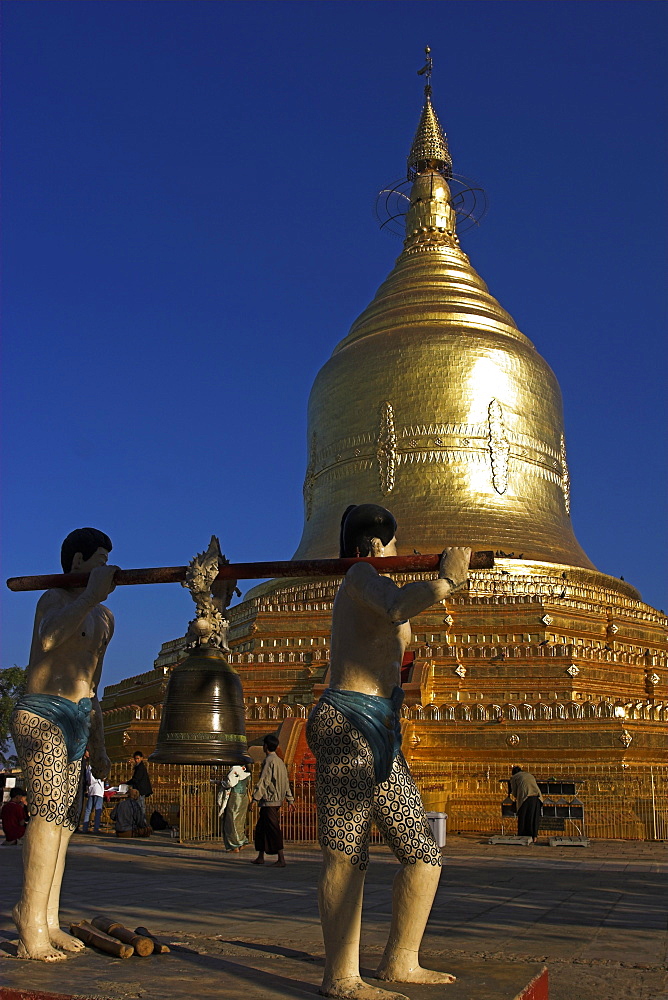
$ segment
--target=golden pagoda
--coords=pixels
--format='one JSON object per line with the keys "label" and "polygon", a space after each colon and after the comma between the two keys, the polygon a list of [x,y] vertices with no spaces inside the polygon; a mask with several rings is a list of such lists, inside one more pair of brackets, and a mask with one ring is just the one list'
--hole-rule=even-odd
{"label": "golden pagoda", "polygon": [[[398,553],[439,552],[447,545],[467,545],[496,552],[495,568],[472,572],[468,589],[413,619],[414,642],[402,676],[404,691],[404,751],[415,769],[450,768],[428,803],[443,807],[442,791],[460,774],[459,802],[470,800],[480,816],[481,776],[520,761],[536,769],[564,770],[584,781],[608,767],[618,776],[611,797],[627,798],[625,773],[643,773],[666,782],[668,705],[667,620],[624,581],[599,573],[581,548],[572,529],[561,395],[555,374],[488,289],[460,247],[451,190],[452,160],[432,100],[429,51],[424,105],[406,166],[411,185],[403,250],[388,277],[316,377],[309,399],[303,533],[295,559],[337,557],[340,516],[350,503],[373,502],[390,508],[398,521]],[[249,740],[284,725],[287,763],[305,761],[304,721],[326,678],[331,608],[338,581],[282,580],[255,587],[230,613],[231,661],[243,679]],[[103,706],[110,750],[120,760],[137,740],[149,752],[169,668],[183,653],[182,639],[166,643],[152,671],[106,689]],[[630,817],[623,835],[638,836],[644,821]],[[403,573],[402,582],[422,577]]]}

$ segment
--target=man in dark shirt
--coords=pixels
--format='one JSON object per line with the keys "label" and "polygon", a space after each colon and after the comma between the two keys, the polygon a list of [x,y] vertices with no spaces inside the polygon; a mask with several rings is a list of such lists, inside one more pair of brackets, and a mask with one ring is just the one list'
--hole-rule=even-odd
{"label": "man in dark shirt", "polygon": [[142,752],[138,750],[133,754],[134,764],[133,775],[127,783],[130,788],[135,788],[139,793],[139,799],[142,809],[145,809],[145,799],[152,794],[152,787]]}

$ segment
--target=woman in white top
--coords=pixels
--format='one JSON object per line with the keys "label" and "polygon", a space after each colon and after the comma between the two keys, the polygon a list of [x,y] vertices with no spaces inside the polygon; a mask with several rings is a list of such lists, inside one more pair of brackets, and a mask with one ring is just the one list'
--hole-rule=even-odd
{"label": "woman in white top", "polygon": [[250,770],[243,765],[234,765],[223,782],[219,796],[220,810],[219,815],[223,815],[223,834],[225,845],[227,851],[238,852],[249,842],[245,830],[247,813],[249,802],[249,780],[251,776]]}
{"label": "woman in white top", "polygon": [[90,765],[88,765],[86,771],[86,781],[87,801],[84,813],[83,832],[88,834],[89,830],[90,815],[94,810],[94,833],[99,833],[104,796],[104,781],[95,777],[92,772]]}

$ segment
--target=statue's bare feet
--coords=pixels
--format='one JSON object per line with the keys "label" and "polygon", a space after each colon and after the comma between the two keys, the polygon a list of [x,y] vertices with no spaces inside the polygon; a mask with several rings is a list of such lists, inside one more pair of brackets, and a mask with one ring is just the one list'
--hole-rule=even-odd
{"label": "statue's bare feet", "polygon": [[454,982],[457,978],[452,974],[422,968],[419,964],[413,965],[409,963],[404,964],[396,961],[383,961],[376,972],[375,978],[383,981],[428,984],[446,984]]}
{"label": "statue's bare feet", "polygon": [[17,903],[12,912],[13,919],[19,932],[20,940],[17,953],[19,958],[37,960],[47,962],[56,962],[66,960],[67,956],[65,952],[53,946],[50,939],[49,929],[46,924],[40,924],[23,918],[21,910],[21,904]]}
{"label": "statue's bare feet", "polygon": [[360,977],[349,977],[342,979],[334,980],[329,983],[324,983],[319,991],[323,996],[337,998],[341,1000],[409,1000],[404,994],[392,992],[368,985]]}
{"label": "statue's bare feet", "polygon": [[64,951],[74,953],[79,952],[85,949],[85,943],[79,939],[57,927],[53,927],[49,926],[49,936],[52,945]]}

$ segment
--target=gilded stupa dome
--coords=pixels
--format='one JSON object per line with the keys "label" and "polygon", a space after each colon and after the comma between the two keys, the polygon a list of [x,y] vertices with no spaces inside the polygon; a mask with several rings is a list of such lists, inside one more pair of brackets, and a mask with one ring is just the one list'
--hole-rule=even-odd
{"label": "gilded stupa dome", "polygon": [[394,268],[315,379],[308,406],[308,466],[304,485],[305,525],[295,559],[337,556],[340,515],[350,503],[372,502],[389,507],[397,518],[399,553],[440,551],[446,544],[467,544],[531,560],[594,569],[573,534],[570,518],[570,494],[560,391],[555,374],[493,296],[459,245],[450,187],[451,161],[447,143],[431,101],[431,88],[428,84],[418,130],[408,158],[408,176],[412,182],[404,248]]}

